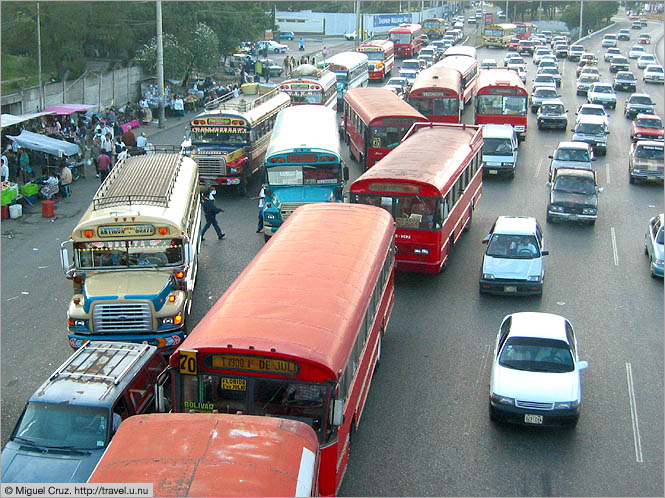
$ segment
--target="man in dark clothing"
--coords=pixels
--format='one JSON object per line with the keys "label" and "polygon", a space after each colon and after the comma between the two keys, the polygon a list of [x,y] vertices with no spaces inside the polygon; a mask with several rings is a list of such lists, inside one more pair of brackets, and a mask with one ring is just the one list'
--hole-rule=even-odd
{"label": "man in dark clothing", "polygon": [[212,225],[216,232],[220,240],[225,237],[225,233],[222,232],[216,219],[216,215],[224,210],[219,208],[214,204],[214,200],[211,195],[212,192],[208,192],[203,195],[202,202],[202,207],[206,221],[201,233],[201,241],[205,240],[203,237],[208,228]]}
{"label": "man in dark clothing", "polygon": [[122,134],[122,142],[128,147],[136,147],[136,137],[134,133],[132,131],[132,127],[128,126],[126,131]]}

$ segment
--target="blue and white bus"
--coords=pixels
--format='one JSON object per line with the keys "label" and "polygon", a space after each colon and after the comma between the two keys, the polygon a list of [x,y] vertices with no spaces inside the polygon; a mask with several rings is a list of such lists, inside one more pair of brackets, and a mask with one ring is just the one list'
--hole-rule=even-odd
{"label": "blue and white bus", "polygon": [[342,108],[345,94],[348,89],[367,86],[369,77],[368,62],[368,58],[366,54],[357,52],[341,52],[330,57],[319,63],[321,65],[326,65],[337,77],[337,104],[339,109]]}
{"label": "blue and white bus", "polygon": [[264,233],[266,240],[276,232],[279,227],[291,214],[298,207],[304,204],[318,202],[343,202],[342,189],[349,176],[348,168],[343,165],[336,116],[336,112],[328,107],[317,105],[301,105],[284,109],[278,114],[265,158],[265,182]]}

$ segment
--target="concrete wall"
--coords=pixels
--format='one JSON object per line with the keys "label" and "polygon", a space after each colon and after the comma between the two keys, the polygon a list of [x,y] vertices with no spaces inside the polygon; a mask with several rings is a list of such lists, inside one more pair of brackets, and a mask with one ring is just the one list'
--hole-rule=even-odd
{"label": "concrete wall", "polygon": [[[140,97],[140,80],[145,77],[139,66],[122,68],[100,74],[89,72],[76,80],[72,80],[44,85],[44,91],[45,107],[66,103],[99,105],[103,108],[113,105],[122,105],[129,101],[136,102]],[[19,92],[2,96],[2,112],[17,115],[39,111],[39,87],[25,88]]]}

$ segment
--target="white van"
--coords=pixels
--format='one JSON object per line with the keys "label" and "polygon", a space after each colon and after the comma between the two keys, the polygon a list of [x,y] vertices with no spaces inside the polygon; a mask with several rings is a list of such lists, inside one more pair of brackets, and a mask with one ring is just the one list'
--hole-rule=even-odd
{"label": "white van", "polygon": [[483,126],[483,140],[484,144],[482,150],[483,175],[494,175],[503,174],[513,178],[517,161],[519,148],[519,144],[517,136],[512,126],[507,124],[487,124]]}

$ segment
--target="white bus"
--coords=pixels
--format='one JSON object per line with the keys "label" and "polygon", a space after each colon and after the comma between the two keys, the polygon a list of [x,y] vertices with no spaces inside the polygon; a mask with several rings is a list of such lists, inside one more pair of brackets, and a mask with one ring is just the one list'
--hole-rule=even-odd
{"label": "white bus", "polygon": [[367,86],[369,77],[368,66],[368,58],[366,54],[355,52],[341,52],[330,57],[319,63],[327,66],[337,77],[337,102],[339,109],[343,105],[344,95],[348,89]]}
{"label": "white bus", "polygon": [[303,64],[294,69],[283,82],[279,83],[279,89],[289,95],[291,99],[291,105],[296,106],[305,104],[314,105],[321,105],[336,110],[337,106],[337,93],[336,86],[337,78],[336,74],[327,69],[320,68],[307,64]]}
{"label": "white bus", "polygon": [[443,57],[456,56],[467,56],[472,58],[477,59],[477,49],[471,46],[461,45],[456,45],[450,47],[445,50]]}

